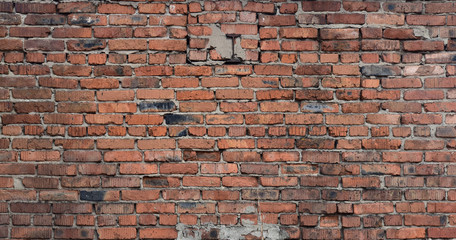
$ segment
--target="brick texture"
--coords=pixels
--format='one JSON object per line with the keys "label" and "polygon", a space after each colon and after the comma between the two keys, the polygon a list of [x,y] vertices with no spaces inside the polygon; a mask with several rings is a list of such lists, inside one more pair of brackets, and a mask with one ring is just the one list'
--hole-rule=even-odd
{"label": "brick texture", "polygon": [[362,239],[447,239],[456,237],[456,161],[456,52],[456,4],[452,1],[351,1],[347,0],[317,1],[202,1],[190,0],[42,1],[0,1],[0,239]]}

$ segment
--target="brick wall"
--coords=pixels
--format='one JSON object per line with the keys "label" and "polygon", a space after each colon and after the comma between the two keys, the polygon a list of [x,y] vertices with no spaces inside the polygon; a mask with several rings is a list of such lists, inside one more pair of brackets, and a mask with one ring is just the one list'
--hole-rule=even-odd
{"label": "brick wall", "polygon": [[339,1],[193,1],[119,1],[34,1],[0,2],[0,109],[1,113],[0,164],[0,238],[42,238],[123,239],[146,238],[213,239],[352,239],[451,238],[456,236],[456,155],[456,114],[456,64],[456,14],[456,4],[449,1],[383,1],[367,2]]}

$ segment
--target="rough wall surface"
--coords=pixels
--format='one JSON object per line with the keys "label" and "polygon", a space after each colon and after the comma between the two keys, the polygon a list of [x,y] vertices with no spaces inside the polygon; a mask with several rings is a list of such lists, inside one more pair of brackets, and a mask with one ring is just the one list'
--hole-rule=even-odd
{"label": "rough wall surface", "polygon": [[338,1],[191,1],[118,1],[80,1],[0,2],[0,109],[1,113],[0,164],[0,238],[111,239],[160,238],[199,239],[416,239],[456,238],[456,140],[456,89],[456,14],[456,4],[450,1],[376,1],[370,2]]}

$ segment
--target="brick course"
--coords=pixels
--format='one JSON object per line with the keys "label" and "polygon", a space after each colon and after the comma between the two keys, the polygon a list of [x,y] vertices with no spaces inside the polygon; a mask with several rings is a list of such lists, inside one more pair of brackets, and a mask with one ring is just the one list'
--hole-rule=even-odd
{"label": "brick course", "polygon": [[456,4],[451,1],[283,1],[137,1],[44,1],[40,2],[6,1],[0,3],[0,114],[1,118],[0,159],[0,238],[44,239],[398,239],[451,238],[456,237],[456,166],[455,115],[456,57],[455,46]]}

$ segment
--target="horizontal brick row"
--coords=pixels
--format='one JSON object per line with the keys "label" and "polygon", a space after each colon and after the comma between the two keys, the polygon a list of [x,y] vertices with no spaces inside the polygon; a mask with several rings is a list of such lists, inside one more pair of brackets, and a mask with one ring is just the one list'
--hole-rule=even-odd
{"label": "horizontal brick row", "polygon": [[448,239],[456,237],[456,140],[456,104],[456,41],[456,4],[450,1],[356,1],[344,0],[302,1],[145,1],[77,1],[67,2],[46,0],[38,2],[2,1],[0,8],[0,238],[11,239]]}
{"label": "horizontal brick row", "polygon": [[[2,163],[4,167],[14,169],[14,164],[5,162],[46,162],[59,161],[63,158],[63,162],[99,162],[103,161],[110,162],[139,162],[143,161],[148,162],[195,162],[190,165],[195,166],[200,162],[299,162],[322,163],[349,162],[349,163],[364,162],[382,162],[411,163],[424,161],[427,162],[452,162],[456,161],[456,155],[451,151],[429,152],[424,153],[417,151],[367,151],[363,152],[347,151],[296,151],[292,150],[286,151],[269,151],[265,150],[256,152],[229,150],[221,152],[217,151],[179,150],[162,150],[144,151],[144,155],[141,151],[134,151],[110,150],[103,153],[99,151],[95,151],[67,150],[62,153],[56,150],[44,151],[21,151],[21,152],[2,150],[0,155],[5,163]],[[456,169],[449,165],[447,175],[454,175]],[[28,170],[23,171],[34,174],[35,170],[34,165],[30,164]],[[318,166],[312,166],[312,171],[318,172]],[[58,165],[47,165],[45,166],[58,168]],[[4,170],[3,173],[7,173],[12,170]],[[444,167],[437,165],[431,165],[435,167]],[[397,176],[401,172],[396,172]],[[27,164],[22,166],[26,168]],[[423,169],[427,169],[424,165]]]}

